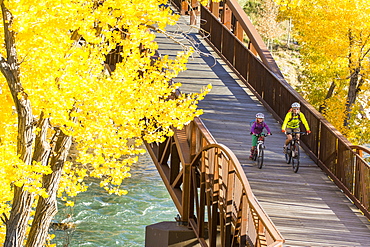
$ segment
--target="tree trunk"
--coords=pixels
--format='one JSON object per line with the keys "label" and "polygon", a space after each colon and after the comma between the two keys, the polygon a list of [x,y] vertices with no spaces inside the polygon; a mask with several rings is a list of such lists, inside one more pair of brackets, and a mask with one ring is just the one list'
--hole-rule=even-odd
{"label": "tree trunk", "polygon": [[[14,186],[14,196],[12,206],[12,208],[9,219],[7,223],[6,236],[4,247],[15,247],[22,246],[25,236],[32,204],[34,199],[34,195],[18,187]],[[25,95],[21,99],[16,102],[18,111],[18,140],[17,147],[20,158],[26,165],[31,165],[32,161],[31,154],[32,154],[33,132],[33,117],[30,104]]]}
{"label": "tree trunk", "polygon": [[290,18],[289,17],[288,24],[287,39],[287,47],[291,46],[290,45],[291,35],[291,33],[292,19]]}
{"label": "tree trunk", "polygon": [[29,217],[31,210],[31,206],[34,199],[34,195],[28,192],[22,189],[24,188],[14,187],[14,198],[11,212],[10,217],[6,225],[6,238],[4,243],[4,247],[19,247],[23,246],[23,242],[24,240]]}
{"label": "tree trunk", "polygon": [[[17,56],[15,44],[15,35],[11,28],[13,21],[13,17],[2,1],[0,1],[2,13],[6,52],[6,59],[0,55],[0,70],[6,79],[16,107],[18,116],[18,129],[17,152],[20,156],[20,158],[26,165],[31,165],[32,156],[33,130],[33,117],[30,103],[23,89],[19,79],[19,64],[17,60]],[[34,195],[18,187],[14,186],[14,196],[12,206],[12,208],[9,219],[6,223],[6,236],[4,244],[4,247],[15,247],[22,246],[25,236]]]}
{"label": "tree trunk", "polygon": [[331,98],[334,92],[335,87],[336,85],[334,81],[331,84],[326,96],[323,104],[320,106],[319,111],[321,114],[326,107],[326,105],[325,101],[330,98]]}
{"label": "tree trunk", "polygon": [[71,146],[72,141],[71,137],[66,135],[59,129],[56,134],[57,139],[53,149],[52,154],[50,158],[50,162],[52,173],[43,177],[43,186],[46,190],[49,196],[48,198],[40,197],[37,206],[35,215],[30,232],[28,238],[26,247],[33,247],[44,246],[46,239],[48,235],[48,231],[51,221],[57,212],[57,203],[56,196],[60,181],[61,177],[62,170]]}
{"label": "tree trunk", "polygon": [[35,139],[35,146],[33,154],[33,161],[38,162],[42,162],[40,163],[44,166],[48,165],[49,156],[51,151],[51,148],[49,143],[47,140],[47,134],[50,126],[50,122],[49,118],[44,119],[44,112],[41,112],[40,117],[40,119],[38,123],[37,128],[40,129]]}
{"label": "tree trunk", "polygon": [[344,126],[347,126],[351,117],[351,111],[352,107],[356,100],[359,89],[359,85],[358,79],[359,81],[359,76],[360,68],[356,68],[351,75],[350,79],[349,84],[347,99],[346,109],[347,113],[347,117],[344,121]]}
{"label": "tree trunk", "polygon": [[[4,247],[13,247],[22,246],[25,237],[29,216],[34,198],[33,194],[18,187],[14,186],[14,196],[12,206],[12,208],[9,219],[7,223],[6,236]],[[31,165],[32,159],[31,159],[33,136],[32,132],[33,128],[33,117],[29,101],[24,98],[18,101],[18,145],[18,153],[25,164]]]}

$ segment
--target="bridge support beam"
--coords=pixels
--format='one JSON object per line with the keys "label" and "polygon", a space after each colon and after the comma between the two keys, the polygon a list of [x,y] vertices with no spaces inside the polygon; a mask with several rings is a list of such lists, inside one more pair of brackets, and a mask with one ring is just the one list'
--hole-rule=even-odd
{"label": "bridge support beam", "polygon": [[193,230],[185,226],[177,224],[179,222],[175,222],[165,221],[167,222],[162,222],[146,226],[145,241],[145,247],[173,247],[194,246],[200,246],[196,236]]}

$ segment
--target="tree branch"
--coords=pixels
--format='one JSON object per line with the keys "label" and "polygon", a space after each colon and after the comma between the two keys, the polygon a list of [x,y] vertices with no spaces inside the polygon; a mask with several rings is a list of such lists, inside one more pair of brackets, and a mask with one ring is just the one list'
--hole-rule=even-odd
{"label": "tree branch", "polygon": [[1,221],[5,224],[7,224],[8,220],[9,220],[6,214],[4,212],[2,217],[0,217]]}
{"label": "tree branch", "polygon": [[325,98],[324,103],[324,104],[320,106],[319,111],[321,114],[326,107],[326,103],[325,103],[327,99],[331,98],[334,92],[334,90],[336,86],[335,81],[332,81],[332,82]]}
{"label": "tree branch", "polygon": [[11,65],[13,71],[14,70],[19,70],[19,67],[17,63],[17,56],[15,42],[15,38],[14,31],[10,30],[13,22],[13,17],[11,13],[6,7],[2,0],[1,6],[3,18],[4,31],[5,39],[5,43],[7,55],[7,60],[10,65]]}
{"label": "tree branch", "polygon": [[20,103],[18,98],[18,94],[25,93],[19,79],[19,66],[17,60],[17,56],[15,44],[15,40],[14,31],[11,31],[10,28],[12,24],[13,19],[12,15],[3,2],[3,0],[0,0],[1,7],[3,20],[4,32],[5,39],[4,39],[7,55],[7,59],[0,54],[0,70],[6,79],[18,112],[20,111]]}

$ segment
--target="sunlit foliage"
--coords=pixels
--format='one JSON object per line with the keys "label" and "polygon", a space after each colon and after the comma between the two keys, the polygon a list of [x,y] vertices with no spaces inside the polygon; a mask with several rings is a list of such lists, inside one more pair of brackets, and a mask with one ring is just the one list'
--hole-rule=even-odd
{"label": "sunlit foliage", "polygon": [[[167,24],[174,24],[178,17],[162,5],[167,2],[160,0],[99,0],[47,0],[43,1],[7,0],[0,1],[5,20],[0,24],[1,40],[6,40],[1,47],[0,68],[4,76],[0,80],[0,181],[1,188],[0,213],[8,224],[8,231],[17,231],[17,237],[22,243],[26,228],[10,214],[11,207],[23,197],[18,194],[14,197],[15,188],[37,198],[52,198],[56,195],[67,201],[69,197],[87,189],[83,181],[87,176],[101,179],[101,186],[108,192],[120,195],[128,193],[120,186],[123,179],[130,176],[130,165],[136,161],[138,155],[144,152],[142,140],[158,142],[173,134],[172,127],[180,128],[202,112],[195,107],[211,87],[205,88],[202,92],[174,97],[174,93],[181,85],[177,83],[168,84],[181,71],[186,69],[185,64],[193,49],[180,53],[174,61],[166,56],[153,60],[153,56],[158,46],[154,40],[155,34],[147,27],[157,27],[164,31]],[[105,63],[107,54],[122,46],[121,61],[112,67]],[[20,211],[27,219],[33,203],[21,207]],[[42,178],[58,185],[58,192],[42,183]],[[5,223],[0,228],[0,244],[5,242]],[[39,215],[45,213],[41,208],[30,214]],[[71,153],[68,138],[72,138],[74,144]],[[48,230],[48,222],[43,226],[32,226]],[[65,148],[57,146],[60,140],[64,141]],[[29,121],[25,128],[20,124]]]}
{"label": "sunlit foliage", "polygon": [[319,0],[315,1],[309,0],[275,0],[280,6],[281,18],[292,19],[295,33],[295,38],[301,47],[300,51],[304,68],[301,88],[299,89],[309,101],[313,105],[323,113],[328,120],[354,143],[370,142],[369,100],[370,48],[370,2],[366,0],[353,1],[347,0],[340,1],[332,0]]}

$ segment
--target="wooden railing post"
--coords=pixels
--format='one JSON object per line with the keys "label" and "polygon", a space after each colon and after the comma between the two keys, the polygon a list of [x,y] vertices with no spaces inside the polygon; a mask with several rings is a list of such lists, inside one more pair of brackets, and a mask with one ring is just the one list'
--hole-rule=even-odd
{"label": "wooden railing post", "polygon": [[[191,175],[191,167],[190,162],[183,160],[182,159],[182,164],[183,172],[182,177],[183,175],[182,186],[182,212],[181,217],[182,215],[182,221],[190,222],[189,221],[190,217],[192,217],[192,213],[193,211],[191,203],[192,197],[192,191],[191,184],[192,186]],[[185,151],[184,150],[180,148],[181,151]],[[190,155],[190,152],[187,154]],[[189,159],[190,161],[190,157],[189,155]],[[185,146],[184,144],[183,147]]]}
{"label": "wooden railing post", "polygon": [[220,9],[219,4],[219,2],[211,2],[210,5],[210,10],[213,15],[217,17],[219,17],[219,7]]}
{"label": "wooden railing post", "polygon": [[181,2],[181,12],[180,10],[181,15],[186,15],[188,11],[189,6],[187,1],[185,0]]}
{"label": "wooden railing post", "polygon": [[244,34],[243,28],[242,27],[239,22],[240,21],[236,21],[235,34],[235,35],[238,39],[239,41],[243,42]]}
{"label": "wooden railing post", "polygon": [[190,17],[190,25],[196,25],[197,23],[197,17],[199,14],[199,9],[198,11],[199,4],[198,0],[191,0]]}
{"label": "wooden railing post", "polygon": [[231,24],[232,12],[231,10],[225,2],[223,8],[223,13],[221,19],[222,23],[230,30],[231,30]]}
{"label": "wooden railing post", "polygon": [[248,48],[251,52],[253,54],[256,56],[258,56],[258,53],[252,42],[249,42],[248,44]]}

